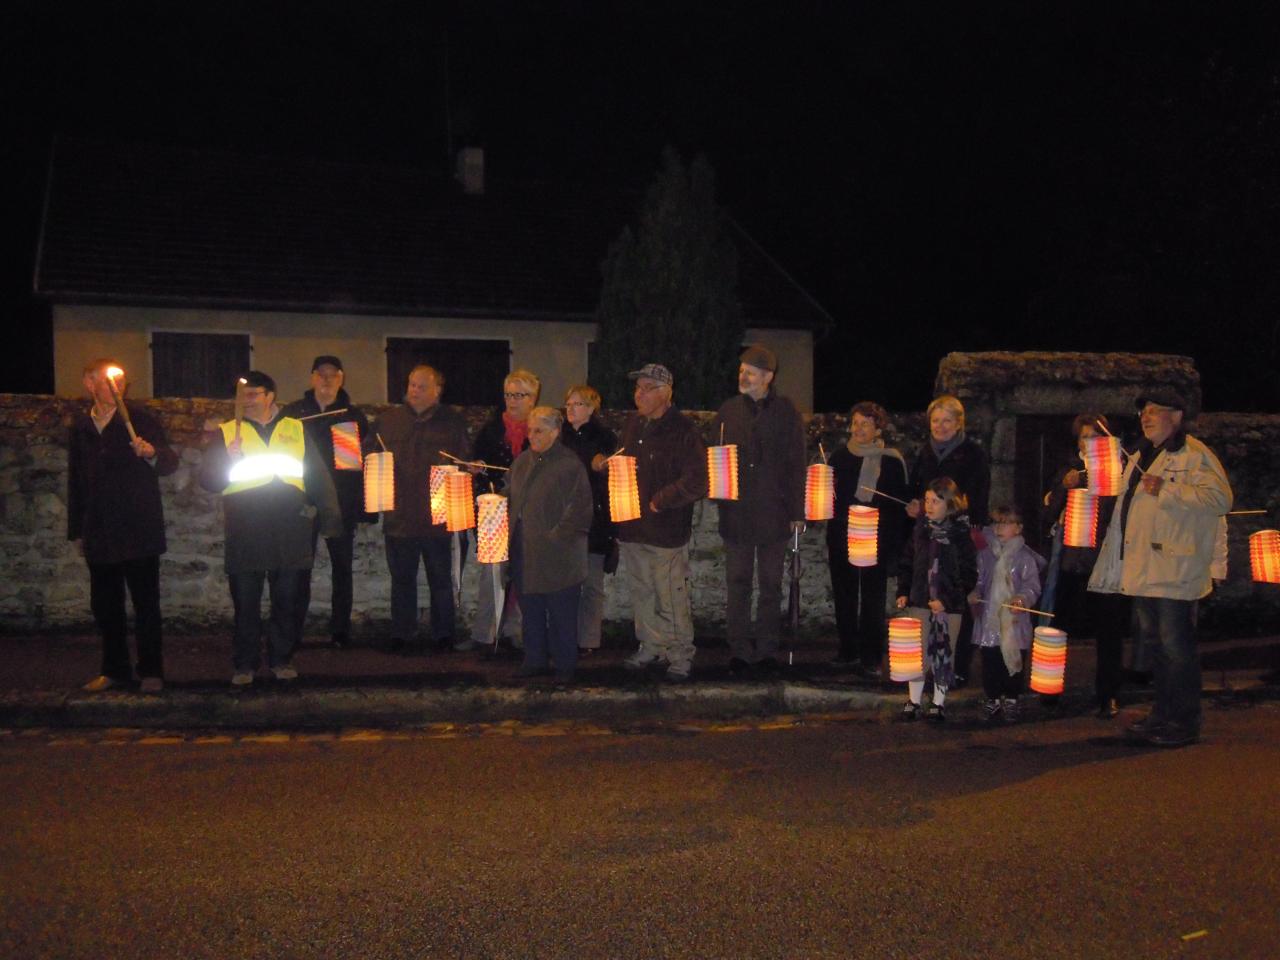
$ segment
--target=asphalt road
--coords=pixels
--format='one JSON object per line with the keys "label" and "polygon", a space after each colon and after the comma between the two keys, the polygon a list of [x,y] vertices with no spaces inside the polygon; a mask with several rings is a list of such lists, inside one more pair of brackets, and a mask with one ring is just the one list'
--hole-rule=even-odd
{"label": "asphalt road", "polygon": [[671,726],[625,732],[571,725],[383,734],[167,737],[128,731],[0,732],[0,957],[362,957],[481,957],[1270,958],[1280,955],[1277,854],[1280,845],[1280,704],[1263,703],[1248,709],[1209,710],[1204,743],[1183,750],[1159,751],[1126,745],[1113,725],[1082,717],[996,728],[945,729],[851,720]]}

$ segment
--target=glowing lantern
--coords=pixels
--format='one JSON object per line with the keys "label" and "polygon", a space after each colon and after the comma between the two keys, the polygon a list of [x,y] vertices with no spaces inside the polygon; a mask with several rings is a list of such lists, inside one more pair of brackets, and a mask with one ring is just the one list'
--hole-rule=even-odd
{"label": "glowing lantern", "polygon": [[394,472],[394,458],[392,452],[370,453],[365,460],[364,480],[365,498],[365,511],[370,513],[394,511],[395,507]]}
{"label": "glowing lantern", "polygon": [[1042,626],[1035,628],[1032,650],[1030,685],[1031,690],[1043,694],[1062,694],[1064,687],[1065,670],[1067,655],[1067,634],[1063,631],[1053,627]]}
{"label": "glowing lantern", "polygon": [[1063,522],[1063,546],[1092,548],[1097,546],[1098,498],[1082,488],[1068,490],[1067,502]]}
{"label": "glowing lantern", "polygon": [[446,529],[451,533],[458,532],[476,526],[475,513],[475,505],[472,488],[472,479],[470,474],[462,471],[454,471],[446,475],[445,488]]}
{"label": "glowing lantern", "polygon": [[336,470],[360,470],[362,466],[361,443],[358,424],[354,422],[346,422],[331,425],[331,433],[334,455],[334,466]]}
{"label": "glowing lantern", "polygon": [[1252,579],[1257,582],[1270,583],[1280,583],[1280,531],[1269,529],[1257,531],[1249,537],[1249,542]]}
{"label": "glowing lantern", "polygon": [[923,632],[921,620],[911,617],[897,617],[890,619],[888,626],[888,643],[890,680],[900,682],[919,679],[923,676]]}
{"label": "glowing lantern", "polygon": [[446,503],[445,480],[448,475],[459,470],[455,465],[433,465],[430,470],[429,479],[429,491],[431,518],[433,524],[446,523]]}
{"label": "glowing lantern", "polygon": [[623,522],[638,519],[641,514],[638,487],[636,457],[615,454],[608,462],[608,488],[611,519],[615,522]]}
{"label": "glowing lantern", "polygon": [[709,497],[713,499],[739,500],[738,469],[738,449],[736,444],[729,445],[713,446],[707,448],[709,485]]}
{"label": "glowing lantern", "polygon": [[805,494],[805,519],[814,521],[832,519],[834,515],[834,469],[826,464],[816,463],[809,466],[806,477]]}
{"label": "glowing lantern", "polygon": [[859,505],[851,505],[848,510],[847,545],[848,562],[855,567],[871,567],[877,563],[878,508]]}
{"label": "glowing lantern", "polygon": [[477,558],[480,563],[499,563],[508,561],[508,502],[506,498],[496,494],[482,494],[477,499],[478,516],[477,523]]}
{"label": "glowing lantern", "polygon": [[1104,435],[1086,438],[1084,442],[1084,460],[1087,472],[1088,484],[1088,491],[1095,496],[1118,496],[1123,490],[1123,466],[1121,458],[1120,442],[1118,438]]}

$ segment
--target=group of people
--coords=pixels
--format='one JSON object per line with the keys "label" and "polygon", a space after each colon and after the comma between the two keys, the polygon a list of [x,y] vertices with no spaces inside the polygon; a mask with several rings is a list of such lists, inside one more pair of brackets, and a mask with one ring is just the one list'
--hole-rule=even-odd
{"label": "group of people", "polygon": [[[200,483],[224,498],[226,571],[234,609],[233,686],[250,686],[262,659],[264,583],[270,591],[265,663],[277,680],[290,680],[310,600],[310,571],[322,536],[332,567],[331,640],[340,647],[351,643],[353,545],[357,525],[378,520],[365,509],[359,450],[393,453],[395,507],[381,515],[391,590],[391,649],[420,651],[417,584],[420,562],[430,591],[430,644],[461,651],[502,640],[524,649],[520,675],[572,680],[579,658],[600,647],[605,574],[622,567],[633,607],[637,646],[624,665],[678,682],[689,680],[695,652],[688,576],[694,504],[708,495],[707,448],[695,424],[674,405],[674,377],[666,365],[649,363],[632,372],[635,408],[618,438],[599,418],[600,394],[585,383],[567,391],[562,409],[540,404],[541,383],[534,373],[518,368],[504,378],[503,404],[471,443],[462,414],[442,402],[446,378],[428,364],[409,371],[404,400],[371,423],[349,399],[339,357],[317,356],[305,397],[281,408],[271,376],[250,370],[238,384],[237,417],[217,426],[199,465]],[[1232,492],[1217,457],[1182,427],[1187,404],[1175,391],[1157,391],[1138,399],[1143,436],[1127,464],[1121,496],[1105,500],[1098,550],[1062,546],[1060,527],[1048,562],[1025,544],[1022,514],[1008,505],[989,510],[990,470],[982,447],[965,434],[964,406],[952,395],[937,396],[927,410],[929,437],[912,465],[885,443],[889,414],[873,401],[852,407],[848,442],[829,458],[835,479],[835,510],[826,532],[841,667],[877,679],[885,652],[888,579],[897,576],[896,608],[924,623],[923,675],[910,681],[902,718],[944,721],[947,691],[965,682],[974,646],[980,648],[986,716],[1012,718],[1021,691],[1035,605],[1056,595],[1064,620],[1088,625],[1099,644],[1097,690],[1101,715],[1114,717],[1124,635],[1150,654],[1156,678],[1156,707],[1132,732],[1157,744],[1180,745],[1199,735],[1199,663],[1195,645],[1196,602],[1212,589],[1210,566]],[[90,572],[91,606],[103,640],[103,673],[85,687],[97,691],[132,681],[125,615],[126,586],[137,613],[138,674],[144,692],[162,689],[158,559],[166,547],[158,478],[176,469],[177,459],[154,416],[122,400],[105,359],[86,366],[83,383],[93,405],[70,428],[69,539],[81,541]],[[742,677],[777,671],[786,544],[804,527],[805,430],[796,406],[775,390],[776,356],[753,344],[739,358],[738,393],[719,407],[710,433],[738,450],[738,497],[717,501],[725,556],[726,620],[731,672]],[[467,542],[434,520],[428,495],[432,466],[457,465],[508,498],[509,563],[486,565],[470,637],[457,631],[456,592]],[[612,522],[606,480],[610,458],[622,452],[636,459],[639,518]],[[878,557],[872,566],[852,566],[847,558],[847,508],[860,504],[878,508]],[[1045,503],[1058,519],[1068,490],[1086,481],[1080,464],[1058,475]],[[1105,416],[1084,413],[1073,425],[1078,438],[1108,427]]]}

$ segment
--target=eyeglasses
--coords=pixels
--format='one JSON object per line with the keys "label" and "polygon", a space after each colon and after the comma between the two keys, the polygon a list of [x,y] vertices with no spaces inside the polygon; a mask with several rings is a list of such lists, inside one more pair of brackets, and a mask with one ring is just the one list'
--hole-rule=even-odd
{"label": "eyeglasses", "polygon": [[507,400],[517,400],[530,398],[532,395],[526,392],[504,392],[503,396]]}
{"label": "eyeglasses", "polygon": [[566,403],[566,407],[589,407],[592,405],[584,401],[569,401]]}
{"label": "eyeglasses", "polygon": [[640,393],[647,393],[661,388],[663,384],[655,382],[647,384],[637,382],[635,392]]}

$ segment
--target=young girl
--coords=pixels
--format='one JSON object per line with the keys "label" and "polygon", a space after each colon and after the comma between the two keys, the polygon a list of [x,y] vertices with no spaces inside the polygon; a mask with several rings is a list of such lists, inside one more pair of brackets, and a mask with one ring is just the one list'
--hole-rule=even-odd
{"label": "young girl", "polygon": [[973,643],[981,649],[986,716],[989,720],[1004,719],[1010,721],[1016,719],[1017,699],[1021,689],[1024,652],[1029,649],[1032,631],[1029,612],[1013,608],[1033,606],[1041,594],[1041,571],[1046,562],[1024,542],[1022,516],[1015,508],[1004,506],[991,511],[993,526],[986,531],[986,547],[978,554],[978,584],[970,598],[970,603],[979,604]]}
{"label": "young girl", "polygon": [[[923,510],[904,549],[899,571],[896,607],[921,620],[925,627],[925,671],[933,678],[934,695],[926,717],[935,722],[945,720],[945,695],[953,680],[955,644],[967,598],[977,582],[976,555],[966,511],[966,499],[951,478],[939,477],[927,483],[923,500]],[[909,701],[903,709],[902,720],[918,719],[925,680],[923,676],[908,682]]]}

